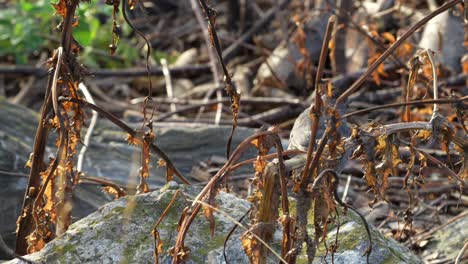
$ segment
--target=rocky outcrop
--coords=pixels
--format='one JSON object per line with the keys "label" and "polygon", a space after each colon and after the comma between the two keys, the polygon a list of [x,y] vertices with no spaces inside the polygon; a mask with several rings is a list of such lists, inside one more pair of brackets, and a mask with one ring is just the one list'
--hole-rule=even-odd
{"label": "rocky outcrop", "polygon": [[[8,103],[5,99],[0,97],[0,200],[0,233],[9,245],[13,247],[16,225],[16,220],[20,212],[25,189],[27,185],[27,179],[28,169],[24,167],[32,150],[35,131],[39,118],[38,114],[24,107]],[[123,186],[135,186],[138,182],[138,170],[140,162],[140,149],[125,142],[126,134],[104,119],[99,119],[97,128],[93,134],[86,157],[83,171],[89,175],[107,178]],[[202,161],[206,161],[215,156],[225,157],[226,148],[226,142],[232,128],[228,126],[182,127],[162,127],[155,124],[156,143],[171,159],[179,170],[191,181],[190,174],[193,167]],[[114,198],[102,192],[100,186],[85,183],[77,186],[74,190],[74,206],[72,215],[74,221],[82,218]],[[165,182],[165,170],[157,166],[157,157],[152,160],[151,174],[148,182],[151,188],[161,187]],[[238,128],[234,136],[233,147],[240,143],[243,139],[255,132],[251,129]],[[46,156],[55,156],[55,133],[51,133],[51,139],[46,150]],[[132,124],[133,128],[138,128],[142,124]],[[0,254],[0,258],[5,257]]]}
{"label": "rocky outcrop", "polygon": [[[155,243],[151,232],[153,227],[176,193],[178,188],[183,194],[178,194],[169,212],[162,221],[158,228],[163,244],[163,252],[160,256],[160,263],[170,263],[171,257],[168,253],[170,247],[174,244],[177,233],[177,223],[182,211],[201,188],[181,186],[174,182],[171,182],[164,187],[157,191],[141,195],[125,197],[104,206],[97,211],[73,224],[68,231],[48,244],[39,252],[26,256],[31,260],[44,262],[49,264],[58,263],[154,263],[153,253]],[[209,223],[202,214],[197,217],[188,232],[185,245],[191,249],[186,263],[225,263],[223,255],[223,245],[227,235],[234,226],[233,219],[238,220],[247,212],[250,206],[248,202],[228,193],[220,192],[215,199],[220,211],[215,213],[216,226],[214,236],[210,235]],[[366,263],[363,254],[367,246],[367,238],[365,229],[358,217],[350,211],[340,216],[339,246],[338,250],[334,255],[334,263]],[[408,250],[393,240],[385,237],[372,227],[373,245],[373,251],[370,258],[370,263],[422,263],[419,259]],[[229,239],[225,250],[228,258],[228,263],[248,263],[247,257],[242,249],[239,237],[244,230],[239,226]],[[319,247],[314,263],[323,263],[325,258],[331,264],[331,253],[326,256],[323,243]],[[272,246],[275,251],[280,251],[279,244],[281,237],[281,231],[278,227]],[[327,237],[328,246],[335,240],[336,228],[332,227]],[[278,263],[278,259],[271,254],[268,263]],[[306,263],[306,257],[303,253],[298,259],[298,263]],[[19,263],[18,259],[8,262],[8,264]],[[310,231],[314,228],[310,225]]]}
{"label": "rocky outcrop", "polygon": [[[450,260],[454,260],[457,256],[463,247],[467,240],[468,234],[468,213],[462,213],[458,219],[449,223],[444,227],[439,229],[427,238],[428,243],[420,257],[429,262],[429,261],[437,259]],[[468,252],[465,251],[462,259],[466,259],[468,256]]]}

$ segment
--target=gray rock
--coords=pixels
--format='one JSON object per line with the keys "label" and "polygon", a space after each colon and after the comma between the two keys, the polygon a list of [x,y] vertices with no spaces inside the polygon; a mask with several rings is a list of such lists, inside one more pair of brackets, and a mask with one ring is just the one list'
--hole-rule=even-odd
{"label": "gray rock", "polygon": [[[338,251],[334,255],[334,264],[346,264],[351,263],[362,264],[366,264],[366,257],[363,255],[368,245],[366,232],[359,217],[349,210],[346,216],[341,216],[341,224],[339,229],[338,242],[339,246]],[[387,238],[374,227],[371,226],[373,249],[369,259],[369,263],[399,263],[403,264],[412,263],[422,263],[422,261],[407,248],[403,246],[391,238]],[[326,254],[325,248],[322,243],[317,252],[316,257],[313,262],[314,264],[323,263],[332,263],[332,258],[330,253]],[[327,245],[331,245],[335,242],[336,228],[331,229],[327,236]]]}
{"label": "gray rock", "polygon": [[[51,264],[58,263],[153,263],[154,240],[151,234],[152,228],[161,215],[176,192],[172,183],[167,186],[157,191],[141,195],[125,197],[104,206],[87,217],[73,224],[68,231],[48,244],[40,251],[25,257],[37,261],[44,261]],[[219,212],[215,213],[216,227],[214,236],[211,237],[208,221],[201,215],[196,218],[188,232],[185,243],[191,250],[187,263],[224,263],[223,252],[223,243],[228,233],[234,225],[231,219]],[[339,248],[334,257],[335,263],[365,263],[365,258],[362,254],[367,246],[366,232],[357,215],[347,211],[346,215],[340,214],[341,225],[339,235]],[[179,186],[184,195],[178,195],[171,209],[158,228],[163,244],[163,252],[160,256],[161,263],[170,263],[171,259],[167,250],[174,244],[177,233],[176,229],[178,220],[182,211],[190,202],[186,201],[184,197],[193,198],[201,189],[194,187]],[[385,237],[372,227],[373,243],[373,252],[369,263],[422,263],[419,259],[408,250],[393,240]],[[242,217],[247,211],[250,206],[248,202],[228,193],[220,192],[215,199],[219,209],[235,219]],[[248,263],[248,259],[242,249],[239,237],[244,230],[238,227],[228,241],[226,250],[229,263]],[[326,253],[322,242],[313,263],[322,263]],[[271,245],[278,253],[281,231],[279,227],[275,234],[275,240]],[[327,242],[330,246],[335,238],[336,229],[330,227],[330,231],[327,237]],[[301,253],[297,263],[305,263],[307,257]],[[270,256],[267,263],[278,263],[278,259]],[[19,263],[18,260],[11,260],[8,264]],[[331,258],[329,253],[326,259],[330,264]],[[313,224],[307,227],[312,232]]]}
{"label": "gray rock", "polygon": [[[15,237],[16,221],[21,209],[25,189],[27,185],[27,178],[23,176],[28,174],[29,170],[24,167],[32,150],[35,132],[39,119],[38,114],[24,107],[8,103],[5,99],[0,97],[0,200],[0,233],[9,245],[13,248]],[[98,126],[93,134],[85,160],[84,170],[88,175],[104,177],[124,186],[138,184],[137,174],[140,162],[140,149],[125,142],[126,134],[104,119],[99,119]],[[178,127],[179,128],[161,127],[156,126],[156,144],[167,153],[178,169],[190,180],[189,173],[198,162],[207,160],[214,156],[224,157],[226,142],[231,130],[228,126],[217,127],[208,125],[202,128]],[[103,193],[99,186],[91,184],[81,184],[74,189],[73,210],[72,214],[74,221],[82,218],[113,199],[108,195]],[[157,166],[158,157],[155,157],[152,161],[151,175],[148,181],[151,188],[161,187],[165,182],[165,170]],[[232,146],[234,147],[247,137],[254,133],[253,129],[237,128]],[[46,156],[55,156],[55,133],[51,133],[51,139],[46,150]],[[132,127],[139,128],[136,123]],[[5,257],[0,254],[0,258]],[[254,153],[253,149],[250,154]],[[242,173],[246,173],[245,169]]]}
{"label": "gray rock", "polygon": [[[468,236],[468,215],[465,216],[449,224],[443,228],[435,232],[431,237],[428,244],[421,255],[423,259],[434,258],[434,253],[436,253],[438,259],[448,259],[452,260],[456,258],[457,255],[463,247],[467,240]],[[465,251],[465,257],[467,254]]]}
{"label": "gray rock", "polygon": [[[271,86],[275,87],[278,79],[290,89],[300,90],[304,85],[304,80],[303,73],[297,71],[296,65],[303,57],[298,46],[294,41],[295,37],[299,33],[295,32],[292,37],[287,40],[281,42],[267,59],[267,61],[260,66],[258,70],[255,82],[259,85]],[[319,12],[313,16],[314,18],[304,24],[304,29],[306,37],[304,45],[309,54],[309,58],[312,62],[315,65],[320,55],[323,39],[330,14],[327,12]],[[327,1],[321,1],[321,8],[325,8],[328,4]],[[328,1],[334,5],[336,1]]]}
{"label": "gray rock", "polygon": [[420,41],[417,47],[430,49],[436,52],[435,56],[438,62],[440,62],[445,66],[457,73],[461,71],[460,58],[466,53],[466,49],[463,45],[464,41],[464,31],[463,20],[461,17],[453,15],[449,12],[445,12],[430,20],[425,27]]}
{"label": "gray rock", "polygon": [[[153,263],[154,240],[151,232],[154,225],[173,197],[176,191],[168,186],[156,191],[142,195],[125,197],[104,206],[97,211],[70,226],[68,231],[48,244],[40,251],[25,257],[29,259],[49,263]],[[187,236],[186,243],[191,249],[190,258],[187,263],[205,263],[209,256],[215,255],[209,252],[222,247],[226,235],[234,225],[230,220],[215,212],[216,228],[214,237],[210,237],[210,231],[209,224],[203,216],[197,217],[192,226]],[[193,198],[201,188],[189,188],[180,186],[185,196],[178,195],[171,209],[159,226],[158,230],[163,241],[164,252],[161,258],[162,263],[170,263],[170,256],[166,253],[175,241],[178,220],[183,209],[191,203],[184,198]],[[234,218],[240,218],[249,208],[249,202],[238,199],[230,194],[223,193],[216,198],[216,203],[220,205],[220,209]],[[230,245],[238,244],[240,232],[235,232],[228,244],[228,249],[231,253]],[[16,259],[6,263],[18,263]]]}
{"label": "gray rock", "polygon": [[[205,161],[214,156],[226,157],[226,143],[231,131],[231,126],[183,127],[162,127],[157,124],[155,126],[156,137],[155,140],[156,145],[165,151],[174,164],[183,174],[188,176],[194,165],[201,161]],[[137,173],[140,166],[140,149],[134,146],[128,145],[125,139],[127,135],[114,127],[107,121],[101,119],[99,122],[101,126],[97,128],[92,139],[84,168],[84,171],[92,175],[110,177],[114,180],[122,184],[130,184],[134,185],[138,183],[138,178]],[[158,158],[154,157],[151,169],[151,175],[148,181],[151,187],[162,186],[165,182],[165,168],[160,168],[156,165]],[[233,149],[245,138],[253,134],[255,130],[246,128],[239,127],[236,131],[232,145]],[[255,152],[251,151],[252,156]]]}

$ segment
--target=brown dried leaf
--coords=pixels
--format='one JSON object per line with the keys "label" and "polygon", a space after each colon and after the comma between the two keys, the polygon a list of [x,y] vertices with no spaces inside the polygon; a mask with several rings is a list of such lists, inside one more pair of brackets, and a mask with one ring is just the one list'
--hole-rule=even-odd
{"label": "brown dried leaf", "polygon": [[158,161],[158,167],[161,168],[168,166],[167,165],[165,161],[166,160],[160,159]]}
{"label": "brown dried leaf", "polygon": [[120,192],[114,188],[110,186],[106,186],[102,188],[102,191],[114,196],[115,199],[119,199],[120,197]]}
{"label": "brown dried leaf", "polygon": [[393,44],[396,40],[396,38],[389,32],[383,32],[381,35],[383,38],[390,42],[390,44]]}
{"label": "brown dried leaf", "polygon": [[259,258],[258,254],[260,250],[260,244],[255,237],[251,234],[247,232],[241,236],[241,240],[242,246],[251,263],[256,263],[256,262]]}
{"label": "brown dried leaf", "polygon": [[215,226],[214,213],[213,208],[217,208],[216,204],[215,203],[215,198],[218,191],[217,189],[211,189],[209,193],[208,202],[208,204],[211,206],[204,205],[202,206],[203,212],[205,216],[209,223],[210,228],[210,232],[212,239],[214,236]]}
{"label": "brown dried leaf", "polygon": [[25,167],[27,168],[31,168],[32,166],[32,164],[33,160],[32,162],[34,155],[34,153],[30,153],[30,155],[27,162],[26,161]]}
{"label": "brown dried leaf", "polygon": [[55,4],[53,2],[52,5],[56,11],[56,15],[57,14],[61,16],[64,17],[66,16],[67,8],[66,0],[59,0],[59,2]]}
{"label": "brown dried leaf", "polygon": [[159,255],[163,253],[163,242],[160,237],[159,231],[157,229],[153,229],[152,234],[154,238],[155,242],[154,255],[155,263],[158,264],[159,262]]}
{"label": "brown dried leaf", "polygon": [[365,171],[364,175],[369,186],[375,191],[376,191],[377,181],[376,177],[375,164],[372,162],[369,161],[365,163]]}
{"label": "brown dried leaf", "polygon": [[317,242],[323,235],[325,235],[324,230],[324,225],[326,224],[328,217],[330,213],[330,209],[326,200],[325,195],[325,194],[321,192],[319,196],[315,199],[314,200],[314,208],[313,210],[314,216],[315,238]]}
{"label": "brown dried leaf", "polygon": [[[388,76],[386,72],[385,71],[384,64],[380,64],[377,68],[372,74],[371,76],[378,86],[382,85],[381,84],[381,80],[380,78],[381,76],[385,77]],[[376,52],[373,56],[368,59],[368,65],[370,65],[374,62],[380,57],[381,53]]]}
{"label": "brown dried leaf", "polygon": [[407,42],[405,42],[397,48],[396,53],[398,57],[402,58],[406,58],[413,54],[414,48],[414,47],[411,43]]}
{"label": "brown dried leaf", "polygon": [[133,145],[138,145],[139,140],[135,137],[131,136],[133,135],[128,134],[126,140],[128,144]]}

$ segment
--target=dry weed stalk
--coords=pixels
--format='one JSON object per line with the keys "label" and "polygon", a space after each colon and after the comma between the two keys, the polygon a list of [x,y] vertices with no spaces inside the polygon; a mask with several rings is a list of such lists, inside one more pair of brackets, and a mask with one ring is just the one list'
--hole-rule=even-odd
{"label": "dry weed stalk", "polygon": [[[149,174],[149,167],[150,151],[155,153],[161,157],[167,165],[167,175],[176,174],[185,184],[190,184],[174,166],[165,153],[154,144],[151,123],[152,114],[148,119],[146,113],[146,105],[151,97],[151,80],[150,78],[149,92],[143,108],[145,119],[144,124],[151,128],[145,133],[138,133],[110,114],[91,103],[83,102],[78,93],[78,84],[87,73],[75,58],[82,48],[73,37],[73,28],[76,24],[75,17],[75,11],[79,3],[90,1],[85,0],[59,0],[57,4],[53,4],[57,14],[62,17],[60,46],[54,53],[53,58],[49,60],[51,67],[42,107],[40,121],[36,131],[33,152],[27,165],[31,167],[28,184],[23,202],[22,212],[17,221],[17,229],[16,252],[21,255],[38,251],[48,242],[56,236],[66,231],[71,223],[71,211],[72,207],[71,198],[74,185],[80,182],[81,172],[77,172],[74,168],[77,144],[81,141],[80,136],[84,119],[81,106],[89,106],[128,132],[133,141],[142,146],[142,163],[140,192],[147,192],[149,188],[145,181]],[[126,15],[127,1],[114,0],[108,3],[114,7],[113,39],[111,47],[111,53],[115,51],[118,40],[116,17],[121,3],[123,16],[132,29],[143,37],[148,45],[147,56],[147,76],[151,73],[149,63],[150,48],[148,40],[131,24]],[[48,133],[52,128],[58,131],[57,151],[55,158],[51,158],[48,164],[44,164],[44,154],[48,139]],[[83,177],[89,180],[107,185],[108,189],[118,197],[125,195],[121,188],[106,180]],[[135,3],[131,0],[130,7]]]}
{"label": "dry weed stalk", "polygon": [[[368,178],[369,185],[374,187],[375,193],[383,197],[387,184],[387,178],[392,172],[391,167],[398,163],[398,157],[392,135],[404,131],[426,130],[448,136],[454,143],[466,151],[467,145],[465,139],[452,135],[446,124],[438,124],[434,126],[435,122],[411,122],[389,125],[375,125],[362,129],[358,129],[349,137],[341,140],[338,130],[340,120],[357,113],[352,113],[345,115],[339,115],[339,106],[344,103],[349,96],[359,89],[366,79],[410,36],[432,18],[461,2],[460,0],[454,0],[446,3],[421,20],[408,30],[401,38],[397,40],[371,64],[366,72],[344,92],[334,91],[338,95],[335,100],[328,101],[326,112],[329,116],[317,148],[315,148],[315,135],[313,131],[317,129],[320,105],[322,105],[319,86],[322,66],[318,66],[315,105],[311,107],[312,127],[312,133],[307,156],[301,155],[284,162],[284,168],[280,173],[274,163],[265,164],[265,150],[260,149],[261,138],[265,141],[267,136],[266,132],[262,132],[253,137],[257,139],[256,145],[259,149],[259,155],[256,162],[258,186],[256,190],[256,197],[251,215],[252,231],[266,242],[270,241],[272,229],[279,216],[277,209],[279,205],[278,201],[280,192],[283,199],[288,196],[284,189],[285,184],[284,172],[288,173],[294,169],[302,168],[303,174],[295,189],[298,193],[296,221],[283,226],[284,230],[289,229],[290,235],[283,233],[282,252],[282,257],[290,263],[294,263],[297,255],[301,250],[304,240],[308,245],[306,249],[310,262],[315,254],[315,249],[320,238],[324,240],[327,228],[327,220],[331,213],[336,210],[335,202],[344,207],[350,208],[339,199],[336,190],[338,179],[336,172],[332,165],[327,170],[327,157],[337,154],[343,158],[347,158],[351,154],[347,150],[357,149],[352,158],[371,157],[373,152],[380,160],[376,161],[374,157],[368,159],[368,168],[375,168],[378,161],[381,165],[377,174],[383,174],[382,178],[376,179],[376,171],[369,171]],[[180,231],[175,245],[172,249],[173,263],[183,262],[187,257],[187,249],[183,243],[187,230],[200,208],[197,204],[206,199],[207,194],[222,177],[230,170],[233,160],[252,138],[252,136],[240,145],[225,165],[212,179],[197,197],[191,207],[187,209],[181,218]],[[256,238],[247,234],[243,238],[244,247],[248,256],[253,263],[265,263],[267,253],[259,243],[254,242]],[[380,108],[431,103],[454,103],[463,101],[467,98],[455,99],[440,99],[436,98],[432,100],[416,101],[411,102],[407,99],[404,103],[394,104],[378,107]],[[306,213],[311,209],[311,199],[316,213],[314,222],[316,229],[315,239],[311,238],[305,230],[307,219]],[[368,263],[372,248],[369,227],[365,224],[369,239],[368,248],[365,253]],[[325,184],[318,193],[317,187],[320,183]],[[326,53],[326,49],[322,49],[322,58]],[[461,184],[466,185],[463,179],[459,178]],[[308,181],[314,175],[315,181]],[[327,178],[326,175],[333,175],[332,179]],[[365,109],[360,113],[372,110]],[[282,180],[280,185],[276,179]],[[285,215],[289,218],[289,210]],[[278,152],[277,157],[283,156]],[[332,25],[333,19],[328,24]],[[333,92],[329,92],[331,98]]]}

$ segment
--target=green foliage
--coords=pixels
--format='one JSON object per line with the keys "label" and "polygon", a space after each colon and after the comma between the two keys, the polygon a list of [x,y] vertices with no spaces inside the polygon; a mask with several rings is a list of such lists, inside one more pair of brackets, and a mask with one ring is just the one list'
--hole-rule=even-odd
{"label": "green foliage", "polygon": [[[51,0],[20,0],[8,2],[8,8],[0,9],[0,57],[13,56],[18,64],[28,64],[30,58],[37,56],[40,51],[50,51],[59,45],[60,32],[55,29],[61,20],[55,13],[52,3],[58,2]],[[73,30],[74,37],[84,48],[80,55],[80,61],[89,68],[103,67],[108,68],[128,67],[134,65],[136,61],[141,60],[144,52],[136,48],[137,39],[131,39],[121,38],[115,55],[111,56],[108,51],[108,47],[112,39],[112,7],[104,5],[103,1],[93,1],[88,4],[81,4],[78,9],[79,24]],[[173,62],[174,57],[162,52],[153,52],[153,58],[157,61],[163,57]],[[117,21],[122,27],[124,37],[130,33],[130,28],[121,21]],[[105,18],[106,22],[102,24],[99,18]]]}
{"label": "green foliage", "polygon": [[49,1],[45,0],[32,1],[22,0],[18,0],[13,6],[6,8],[0,10],[0,56],[11,55],[15,56],[17,64],[26,64],[28,61],[28,57],[44,47],[48,46],[49,42],[42,34],[51,35],[52,28],[52,15],[54,10]]}

